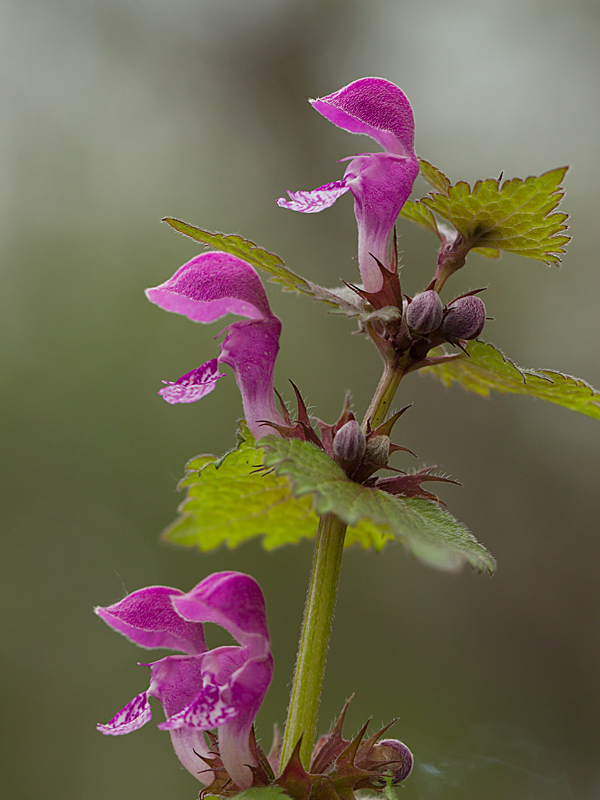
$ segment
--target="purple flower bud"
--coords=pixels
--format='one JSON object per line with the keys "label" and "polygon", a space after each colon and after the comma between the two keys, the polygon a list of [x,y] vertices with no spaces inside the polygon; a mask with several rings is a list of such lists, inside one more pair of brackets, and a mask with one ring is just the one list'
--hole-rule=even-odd
{"label": "purple flower bud", "polygon": [[390,764],[390,771],[392,775],[392,784],[398,784],[409,776],[413,766],[413,755],[409,748],[403,743],[398,740],[392,739],[387,739],[381,741],[373,747],[372,756],[383,761],[395,762]]}
{"label": "purple flower bud", "polygon": [[367,443],[365,455],[365,460],[377,466],[386,466],[389,460],[390,446],[390,440],[389,436],[383,435],[375,435],[370,438]]}
{"label": "purple flower bud", "polygon": [[468,340],[477,338],[483,329],[486,317],[486,311],[484,303],[478,296],[469,295],[457,299],[450,304],[440,328],[442,334],[449,340],[467,339]]}
{"label": "purple flower bud", "polygon": [[338,462],[346,471],[355,469],[361,462],[366,450],[367,445],[365,435],[359,424],[356,420],[350,420],[342,426],[335,435],[333,442],[333,453],[335,458]]}
{"label": "purple flower bud", "polygon": [[428,334],[435,330],[440,326],[443,316],[443,308],[442,303],[437,292],[433,290],[428,290],[415,296],[407,307],[406,318],[408,326],[417,334]]}

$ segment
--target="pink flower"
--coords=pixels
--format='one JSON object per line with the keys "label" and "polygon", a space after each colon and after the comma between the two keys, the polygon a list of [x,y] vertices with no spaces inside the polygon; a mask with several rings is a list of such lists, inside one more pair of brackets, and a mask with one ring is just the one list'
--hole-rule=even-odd
{"label": "pink flower", "polygon": [[277,201],[280,206],[305,213],[314,213],[329,207],[345,192],[351,191],[355,201],[354,206],[358,229],[358,261],[364,288],[369,292],[376,292],[382,287],[382,276],[374,258],[389,268],[390,262],[388,254],[389,239],[399,212],[409,196],[419,170],[419,163],[414,150],[414,121],[411,107],[404,93],[392,83],[380,78],[363,78],[326,97],[310,101],[314,108],[336,125],[352,133],[367,134],[383,147],[385,152],[360,154],[351,159],[342,180],[324,185],[312,191],[288,192],[289,200],[281,198]]}
{"label": "pink flower", "polygon": [[[251,766],[256,764],[248,742],[252,724],[271,682],[273,668],[263,595],[256,581],[248,575],[236,572],[223,572],[210,575],[187,593],[169,587],[155,586],[138,590],[108,608],[99,607],[94,610],[106,623],[144,648],[167,648],[184,652],[149,664],[151,675],[149,688],[134,698],[106,724],[96,726],[103,734],[122,735],[141,727],[151,719],[150,695],[161,701],[167,720],[158,726],[170,732],[175,752],[184,766],[199,780],[207,785],[213,781],[213,774],[201,757],[209,754],[203,732],[217,728],[219,752],[226,771],[241,790],[252,784]],[[225,646],[209,650],[205,642],[203,622],[217,623],[236,639],[240,646]]]}
{"label": "pink flower", "polygon": [[274,364],[278,352],[281,322],[271,311],[261,280],[255,270],[246,262],[230,254],[210,251],[201,254],[184,265],[165,283],[146,290],[147,297],[163,309],[184,315],[196,322],[209,323],[231,313],[247,318],[228,325],[219,357],[211,360],[184,375],[174,382],[164,381],[168,385],[159,392],[169,403],[194,402],[212,391],[222,374],[217,369],[222,362],[232,367],[241,392],[246,420],[255,439],[266,434],[259,421],[264,420],[281,424],[282,420],[274,404],[273,381]]}

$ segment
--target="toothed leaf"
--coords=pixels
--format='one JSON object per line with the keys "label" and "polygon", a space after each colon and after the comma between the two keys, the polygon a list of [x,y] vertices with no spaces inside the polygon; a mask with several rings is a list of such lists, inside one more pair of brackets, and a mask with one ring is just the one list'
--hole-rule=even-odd
{"label": "toothed leaf", "polygon": [[230,796],[229,800],[289,800],[289,796],[282,787],[276,786],[265,786],[263,787],[254,787],[237,794]]}
{"label": "toothed leaf", "polygon": [[223,251],[242,259],[253,266],[266,272],[271,276],[272,281],[283,286],[285,290],[296,291],[310,294],[308,282],[288,269],[280,257],[261,248],[251,241],[247,240],[236,234],[225,234],[208,232],[177,219],[167,217],[163,221],[167,223],[177,231],[209,247]]}
{"label": "toothed leaf", "polygon": [[[268,550],[288,544],[294,544],[304,538],[314,538],[318,524],[318,518],[312,508],[312,502],[309,496],[298,498],[294,496],[288,478],[261,470],[265,451],[255,446],[255,442],[245,423],[241,423],[241,440],[238,447],[218,459],[211,455],[199,456],[188,463],[186,476],[179,484],[180,489],[187,488],[187,496],[179,508],[181,515],[163,534],[163,538],[173,544],[210,551],[224,545],[232,549],[253,538],[262,537],[262,546]],[[372,547],[380,551],[389,537],[366,519],[348,531],[346,546],[358,543],[365,549]]]}
{"label": "toothed leaf", "polygon": [[227,234],[208,232],[177,219],[168,217],[162,220],[179,232],[209,247],[226,252],[242,259],[256,268],[268,273],[271,277],[271,281],[282,286],[285,291],[295,291],[309,296],[330,306],[338,308],[339,312],[355,317],[362,310],[346,296],[342,296],[340,289],[329,290],[303,278],[287,268],[280,257],[261,248],[251,241],[247,240],[236,234]]}
{"label": "toothed leaf", "polygon": [[536,177],[531,176],[524,180],[517,178],[506,180],[501,186],[499,180],[491,179],[477,182],[472,189],[468,183],[461,181],[447,189],[447,193],[432,193],[418,202],[441,217],[449,221],[471,246],[507,251],[550,264],[558,262],[570,237],[565,235],[567,215],[554,211],[565,193],[560,184],[566,172],[566,167],[553,170]]}
{"label": "toothed leaf", "polygon": [[436,375],[448,386],[454,382],[458,383],[468,390],[487,397],[493,391],[526,395],[551,402],[600,420],[600,393],[584,381],[556,371],[541,369],[536,370],[519,367],[493,345],[476,340],[468,343],[466,349],[468,354],[438,365],[424,368],[424,372]]}
{"label": "toothed leaf", "polygon": [[334,513],[350,526],[360,525],[366,522],[383,536],[400,540],[421,560],[440,569],[455,571],[468,562],[481,571],[493,572],[495,565],[493,558],[476,540],[469,531],[438,504],[421,498],[396,496],[352,482],[332,459],[312,444],[295,439],[289,440],[269,436],[262,442],[266,452],[264,462],[266,466],[274,469],[277,475],[289,477],[295,496],[301,499],[312,495],[313,508],[319,514]]}
{"label": "toothed leaf", "polygon": [[472,252],[478,253],[480,255],[487,258],[491,258],[496,259],[500,257],[500,252],[497,248],[481,247],[475,247],[477,248],[472,248]]}
{"label": "toothed leaf", "polygon": [[401,216],[426,228],[440,238],[437,224],[433,214],[429,209],[420,202],[414,202],[409,200],[404,205],[400,213]]}
{"label": "toothed leaf", "polygon": [[451,185],[450,180],[435,166],[423,159],[419,158],[420,173],[424,180],[438,192],[447,195]]}

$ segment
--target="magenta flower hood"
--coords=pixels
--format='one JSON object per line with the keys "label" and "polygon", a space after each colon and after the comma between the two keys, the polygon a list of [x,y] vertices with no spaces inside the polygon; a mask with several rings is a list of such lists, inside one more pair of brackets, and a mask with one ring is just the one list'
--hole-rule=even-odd
{"label": "magenta flower hood", "polygon": [[[217,728],[220,755],[226,771],[241,790],[252,784],[251,766],[256,764],[249,745],[249,736],[254,719],[271,682],[273,668],[263,595],[256,581],[247,575],[235,571],[211,574],[188,593],[164,586],[153,586],[136,591],[113,605],[94,609],[106,623],[141,647],[174,649],[185,654],[169,656],[150,664],[151,676],[149,688],[134,698],[108,723],[96,726],[103,734],[122,735],[141,727],[150,721],[152,713],[148,697],[153,696],[161,702],[167,719],[157,727],[169,731],[175,751],[183,765],[200,781],[207,785],[213,781],[213,773],[201,757],[210,754],[203,732]],[[227,630],[238,642],[240,646],[225,646],[209,650],[205,642],[203,622],[213,622]]]}
{"label": "magenta flower hood", "polygon": [[315,213],[329,207],[344,193],[351,191],[354,197],[354,207],[358,230],[358,261],[364,288],[369,292],[377,292],[382,286],[382,276],[375,259],[389,268],[388,247],[391,233],[398,215],[409,196],[419,171],[419,163],[414,150],[414,121],[410,103],[402,91],[392,83],[380,78],[363,78],[328,96],[310,101],[314,108],[331,122],[349,132],[368,135],[384,148],[384,152],[360,154],[350,160],[342,180],[326,184],[312,191],[288,192],[289,200],[281,198],[277,201],[280,206],[305,213]]}
{"label": "magenta flower hood", "polygon": [[174,382],[165,381],[166,385],[159,393],[170,403],[193,403],[212,391],[222,374],[217,367],[223,362],[233,369],[242,397],[246,421],[256,439],[272,431],[263,427],[260,422],[265,420],[279,424],[284,423],[274,403],[273,380],[274,365],[279,348],[281,322],[271,311],[261,280],[251,265],[228,253],[208,251],[201,254],[185,264],[165,283],[145,291],[148,299],[165,310],[181,314],[196,322],[210,323],[230,313],[245,317],[245,320],[234,322],[227,327],[220,355],[184,375]]}

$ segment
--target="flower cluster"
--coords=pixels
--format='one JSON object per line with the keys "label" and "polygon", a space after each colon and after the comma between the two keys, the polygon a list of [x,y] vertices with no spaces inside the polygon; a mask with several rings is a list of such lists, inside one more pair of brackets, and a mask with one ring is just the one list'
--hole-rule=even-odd
{"label": "flower cluster", "polygon": [[261,280],[255,270],[243,260],[227,253],[205,252],[185,264],[167,282],[146,291],[147,298],[165,310],[181,314],[196,322],[210,323],[230,313],[245,317],[245,320],[232,323],[227,328],[220,355],[172,382],[159,392],[170,403],[188,403],[196,401],[213,390],[218,379],[224,375],[218,371],[218,364],[227,364],[233,369],[242,397],[246,420],[255,438],[262,436],[261,420],[279,422],[281,418],[274,404],[273,385],[274,364],[279,348],[281,322],[271,311]]}
{"label": "flower cluster", "polygon": [[388,251],[390,236],[399,213],[410,194],[419,170],[419,163],[414,150],[414,121],[411,107],[404,93],[392,83],[380,78],[367,78],[356,81],[328,96],[311,101],[314,108],[335,125],[349,132],[368,135],[384,148],[384,152],[359,154],[350,158],[343,179],[322,186],[312,191],[288,192],[290,199],[279,198],[278,205],[289,209],[307,213],[318,212],[330,206],[343,194],[350,190],[354,197],[354,207],[358,230],[358,257],[361,276],[366,292],[376,292],[381,288],[382,280],[377,261],[387,267],[390,262]]}
{"label": "flower cluster", "polygon": [[[237,571],[211,574],[188,592],[154,585],[135,592],[109,607],[97,607],[96,612],[106,623],[141,647],[180,651],[149,664],[150,685],[98,730],[107,735],[122,735],[140,728],[151,719],[150,696],[159,699],[167,718],[158,727],[169,731],[176,754],[184,766],[213,793],[231,795],[255,785],[279,784],[294,797],[308,797],[315,785],[332,788],[326,796],[351,799],[355,788],[383,789],[385,782],[400,783],[410,772],[413,758],[407,747],[396,740],[377,741],[388,726],[363,742],[365,728],[352,743],[341,737],[343,714],[331,733],[318,740],[309,774],[300,763],[299,747],[276,779],[279,768],[277,748],[267,759],[254,739],[253,722],[271,681],[273,668],[263,595],[254,579]],[[351,480],[392,493],[438,499],[421,487],[423,481],[442,480],[426,471],[384,479],[373,477],[377,470],[387,467],[390,452],[407,449],[390,443],[390,432],[400,413],[374,429],[361,430],[347,404],[334,426],[319,422],[318,435],[298,391],[298,419],[294,422],[282,401],[280,412],[275,405],[273,379],[282,322],[273,314],[259,276],[251,265],[228,252],[204,252],[183,265],[170,279],[145,293],[157,306],[205,324],[231,314],[244,318],[227,325],[219,355],[164,386],[159,393],[168,403],[193,403],[214,390],[223,364],[232,367],[241,394],[246,422],[256,439],[268,433],[311,441],[336,460]],[[278,199],[281,207],[308,213],[324,210],[347,191],[352,192],[358,229],[358,259],[363,287],[351,287],[376,311],[387,305],[403,310],[395,252],[389,257],[390,238],[397,216],[409,196],[420,166],[414,150],[414,123],[410,104],[398,86],[377,77],[358,80],[326,97],[311,101],[314,108],[331,122],[349,132],[369,135],[384,151],[351,156],[343,178],[308,192],[288,192],[290,200]],[[415,299],[410,314],[417,337],[446,323],[452,334],[460,329],[458,307],[442,310]],[[239,644],[209,649],[202,629],[205,622],[217,623],[232,635]],[[467,304],[473,317],[472,298]]]}
{"label": "flower cluster", "polygon": [[[252,724],[271,682],[273,668],[263,595],[256,581],[248,575],[235,572],[221,572],[209,576],[187,593],[165,586],[152,586],[133,593],[111,606],[96,608],[96,612],[106,623],[141,647],[173,649],[185,654],[166,657],[150,664],[151,676],[149,688],[134,698],[106,724],[97,725],[100,732],[109,735],[122,735],[142,727],[151,719],[150,695],[161,702],[167,718],[158,728],[169,731],[175,751],[183,765],[199,780],[209,786],[216,777],[207,765],[212,754],[202,733],[217,728],[220,758],[231,780],[242,790],[252,784],[251,766],[257,762],[249,743]],[[240,645],[211,649],[206,646],[203,624],[212,621],[227,630]]]}

